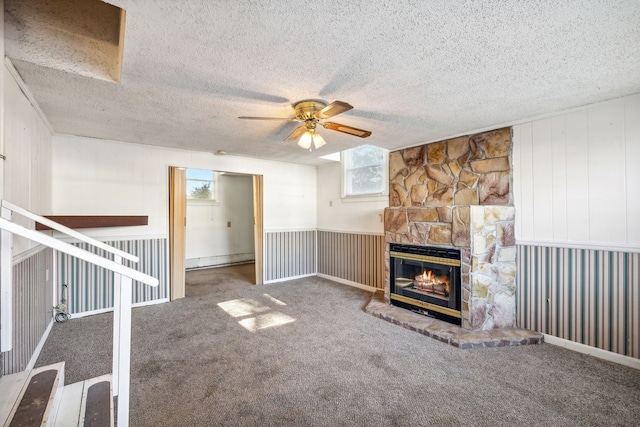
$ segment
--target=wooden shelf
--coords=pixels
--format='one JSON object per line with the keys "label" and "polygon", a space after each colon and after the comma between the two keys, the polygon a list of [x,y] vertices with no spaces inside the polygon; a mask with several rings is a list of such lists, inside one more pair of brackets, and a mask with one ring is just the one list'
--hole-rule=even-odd
{"label": "wooden shelf", "polygon": [[[114,227],[129,226],[141,226],[148,225],[148,216],[94,216],[45,216],[45,218],[52,220],[72,229],[87,228]],[[51,228],[45,225],[36,222],[36,230],[42,231],[45,230],[51,230]]]}

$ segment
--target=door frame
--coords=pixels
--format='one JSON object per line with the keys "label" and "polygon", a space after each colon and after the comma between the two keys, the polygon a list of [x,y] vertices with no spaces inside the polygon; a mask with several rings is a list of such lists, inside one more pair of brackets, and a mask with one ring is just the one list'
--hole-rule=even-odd
{"label": "door frame", "polygon": [[[170,300],[185,297],[185,266],[186,244],[186,171],[186,167],[169,166],[169,204],[168,208],[169,218],[169,276]],[[264,255],[263,194],[263,175],[246,174],[253,177],[254,238],[255,270],[256,285],[264,285]],[[177,175],[185,175],[180,177]]]}

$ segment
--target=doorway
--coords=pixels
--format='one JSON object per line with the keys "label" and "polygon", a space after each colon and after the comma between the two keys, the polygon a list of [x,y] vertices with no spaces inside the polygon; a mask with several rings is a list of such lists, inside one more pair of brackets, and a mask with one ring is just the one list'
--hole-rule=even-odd
{"label": "doorway", "polygon": [[[246,245],[238,244],[235,240],[242,240],[242,234],[252,233],[255,276],[255,284],[263,284],[263,259],[262,176],[222,172],[216,172],[208,184],[206,174],[188,173],[188,168],[170,167],[169,223],[170,289],[171,300],[182,298],[186,295],[185,282],[185,268],[204,267],[211,265],[222,265],[242,262],[242,258],[249,256]],[[250,200],[234,204],[233,190],[246,187]],[[187,257],[187,226],[194,221],[202,221],[192,227],[196,234],[188,243],[196,245]],[[197,229],[206,225],[207,217],[218,229]],[[187,202],[190,192],[197,190],[199,200],[192,198]],[[225,245],[234,247],[233,254],[224,254]],[[247,229],[233,229],[236,224],[248,224]],[[208,254],[206,248],[207,242],[211,247]],[[190,183],[189,176],[196,177]],[[187,212],[193,205],[194,211]],[[244,216],[249,216],[244,220],[240,219]],[[223,190],[225,184],[229,187]],[[206,192],[211,189],[211,194]]]}

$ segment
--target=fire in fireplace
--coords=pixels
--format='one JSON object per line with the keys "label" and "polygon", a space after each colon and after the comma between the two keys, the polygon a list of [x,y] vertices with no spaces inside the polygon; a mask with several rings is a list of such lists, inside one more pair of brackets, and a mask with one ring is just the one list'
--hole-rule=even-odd
{"label": "fire in fireplace", "polygon": [[404,245],[392,243],[390,247],[390,298],[392,304],[452,323],[461,325],[461,279],[460,268],[461,264],[460,251],[456,249],[420,246]]}

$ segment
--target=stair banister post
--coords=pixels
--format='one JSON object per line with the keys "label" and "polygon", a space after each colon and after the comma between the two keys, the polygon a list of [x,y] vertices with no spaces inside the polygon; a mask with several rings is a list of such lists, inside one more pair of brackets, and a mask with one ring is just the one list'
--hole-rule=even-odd
{"label": "stair banister post", "polygon": [[[121,288],[122,276],[118,274],[114,274],[113,295],[114,295],[113,306],[114,311],[113,314],[113,336],[112,371],[112,380],[114,396],[118,395],[119,387],[118,389],[119,381],[119,367],[120,341],[121,337],[120,328],[121,294]],[[122,257],[118,255],[114,255],[114,262],[122,265]]]}
{"label": "stair banister post", "polygon": [[120,300],[114,304],[114,307],[119,306],[119,349],[118,354],[113,356],[118,359],[118,382],[117,391],[114,385],[115,394],[118,396],[117,419],[117,426],[122,427],[129,426],[130,365],[131,349],[131,316],[132,294],[132,278],[115,274],[120,277]]}
{"label": "stair banister post", "polygon": [[[12,247],[12,233],[2,229],[0,232],[0,352],[5,352],[12,349],[12,337],[13,321],[12,317],[13,305],[13,291],[12,270],[13,266]],[[0,210],[1,217],[11,222],[12,212],[3,206]]]}

